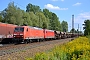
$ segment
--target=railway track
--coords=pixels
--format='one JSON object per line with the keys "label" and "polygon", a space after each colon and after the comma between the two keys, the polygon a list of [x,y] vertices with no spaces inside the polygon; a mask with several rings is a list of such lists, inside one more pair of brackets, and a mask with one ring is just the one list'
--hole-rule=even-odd
{"label": "railway track", "polygon": [[68,40],[69,41],[73,38],[69,38],[67,39],[56,40],[46,41],[42,42],[38,42],[26,44],[13,45],[7,45],[9,46],[6,45],[2,47],[0,47],[0,56],[4,56],[4,55],[13,53],[18,52],[25,50],[30,49],[37,47],[51,44],[55,44],[59,42],[67,41]]}

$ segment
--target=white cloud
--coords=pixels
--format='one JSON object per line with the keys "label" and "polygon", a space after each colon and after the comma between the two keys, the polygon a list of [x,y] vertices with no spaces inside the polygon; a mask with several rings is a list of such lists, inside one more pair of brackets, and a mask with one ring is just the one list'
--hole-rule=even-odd
{"label": "white cloud", "polygon": [[75,19],[75,23],[79,23],[83,24],[85,20],[90,19],[90,12],[85,12],[78,14],[78,15]]}
{"label": "white cloud", "polygon": [[83,3],[76,2],[78,3],[73,4],[73,6],[78,6],[82,4]]}
{"label": "white cloud", "polygon": [[45,5],[45,8],[53,10],[68,10],[68,8],[61,8],[57,6],[51,5],[53,4],[49,4]]}

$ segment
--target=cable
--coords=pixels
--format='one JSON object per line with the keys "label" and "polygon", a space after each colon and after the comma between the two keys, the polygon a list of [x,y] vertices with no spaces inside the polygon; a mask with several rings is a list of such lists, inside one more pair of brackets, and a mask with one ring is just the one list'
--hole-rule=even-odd
{"label": "cable", "polygon": [[10,2],[14,2],[15,4],[20,6],[24,8],[25,8],[25,7],[16,2],[12,0],[10,0]]}

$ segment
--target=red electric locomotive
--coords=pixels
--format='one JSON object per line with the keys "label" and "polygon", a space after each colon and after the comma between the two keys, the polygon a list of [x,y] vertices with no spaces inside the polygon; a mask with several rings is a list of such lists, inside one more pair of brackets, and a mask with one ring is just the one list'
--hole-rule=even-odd
{"label": "red electric locomotive", "polygon": [[36,40],[44,39],[44,33],[43,29],[35,27],[25,26],[18,26],[17,28],[16,26],[13,34],[14,40],[16,42],[26,42],[27,43],[33,40],[38,39]]}

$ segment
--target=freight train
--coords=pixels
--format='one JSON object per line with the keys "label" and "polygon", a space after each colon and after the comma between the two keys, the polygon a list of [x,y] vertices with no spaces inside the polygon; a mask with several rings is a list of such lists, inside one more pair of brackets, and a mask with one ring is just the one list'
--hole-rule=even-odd
{"label": "freight train", "polygon": [[78,35],[76,34],[75,34],[63,32],[53,30],[38,28],[38,27],[24,26],[19,26],[11,24],[4,23],[0,23],[0,41],[3,42],[16,43],[21,42],[28,43],[34,41],[41,41],[53,39],[55,40],[56,39],[68,38],[75,37]]}

